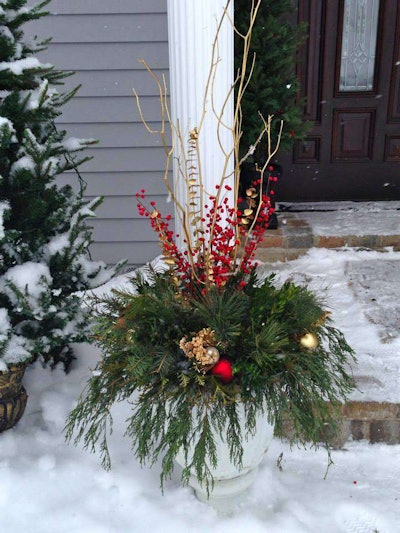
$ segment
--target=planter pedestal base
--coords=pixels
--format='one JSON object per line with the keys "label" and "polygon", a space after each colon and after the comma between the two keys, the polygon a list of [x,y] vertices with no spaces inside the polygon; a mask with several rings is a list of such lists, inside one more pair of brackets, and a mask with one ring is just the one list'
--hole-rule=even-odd
{"label": "planter pedestal base", "polygon": [[[189,484],[194,490],[197,498],[213,507],[222,514],[231,514],[240,503],[244,502],[249,489],[257,475],[259,466],[263,459],[273,438],[274,432],[274,426],[268,422],[267,416],[261,413],[257,415],[254,435],[247,434],[246,425],[246,416],[243,404],[237,403],[238,422],[242,436],[242,444],[243,450],[242,465],[240,469],[230,461],[229,446],[219,433],[214,434],[218,463],[215,469],[206,459],[214,481],[214,485],[208,496],[205,482],[201,484],[192,470],[189,480]],[[176,458],[177,463],[183,468],[186,464],[184,451],[180,450]],[[192,446],[188,451],[188,460],[192,460],[194,450]]]}
{"label": "planter pedestal base", "polygon": [[246,472],[241,471],[237,477],[222,479],[216,479],[214,482],[214,487],[208,498],[205,488],[200,485],[195,477],[191,476],[189,484],[194,490],[196,497],[201,501],[208,504],[215,509],[221,514],[231,514],[239,505],[245,501],[246,496],[258,473],[258,467]]}

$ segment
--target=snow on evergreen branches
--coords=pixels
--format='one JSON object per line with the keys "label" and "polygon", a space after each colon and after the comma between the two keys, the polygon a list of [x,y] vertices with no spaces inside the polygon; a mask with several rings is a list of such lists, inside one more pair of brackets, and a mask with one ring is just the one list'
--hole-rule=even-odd
{"label": "snow on evergreen branches", "polygon": [[47,41],[39,42],[35,37],[31,43],[25,40],[21,28],[25,22],[37,19],[47,14],[42,11],[48,0],[27,8],[27,0],[9,0],[1,2],[0,10],[0,256],[2,260],[0,268],[0,371],[6,368],[7,363],[33,360],[40,357],[52,364],[61,361],[68,363],[69,343],[86,341],[90,332],[90,319],[88,307],[82,308],[82,300],[85,291],[109,280],[119,268],[108,269],[102,261],[91,261],[88,250],[92,240],[91,231],[86,225],[86,218],[95,216],[95,209],[101,202],[100,197],[87,203],[83,196],[84,191],[80,181],[80,192],[76,194],[72,186],[58,187],[57,177],[67,170],[75,169],[89,157],[74,155],[94,143],[94,139],[65,138],[66,133],[57,129],[54,121],[60,114],[62,105],[75,95],[76,89],[62,94],[52,86],[69,74],[54,69],[51,64],[42,62],[33,55],[44,48]]}
{"label": "snow on evergreen branches", "polygon": [[4,238],[5,237],[4,222],[4,216],[7,211],[8,211],[9,207],[9,205],[7,201],[4,201],[0,202],[0,240]]}
{"label": "snow on evergreen branches", "polygon": [[[43,294],[52,283],[52,278],[48,266],[44,264],[29,261],[20,265],[16,265],[8,269],[6,273],[0,278],[0,289],[2,293],[7,295],[10,300],[14,305],[18,306],[20,303],[19,293],[24,294],[27,303],[36,317],[40,319],[43,314],[43,308],[40,301]],[[22,309],[17,307],[17,310],[22,311]]]}
{"label": "snow on evergreen branches", "polygon": [[16,142],[17,140],[15,134],[15,130],[13,125],[11,121],[7,118],[0,116],[0,143],[3,144],[9,144],[12,142]]}
{"label": "snow on evergreen branches", "polygon": [[45,64],[41,62],[35,58],[25,58],[19,59],[14,61],[0,62],[0,71],[4,70],[8,70],[14,74],[19,75],[23,74],[25,70],[32,70],[49,69],[53,66],[50,64]]}

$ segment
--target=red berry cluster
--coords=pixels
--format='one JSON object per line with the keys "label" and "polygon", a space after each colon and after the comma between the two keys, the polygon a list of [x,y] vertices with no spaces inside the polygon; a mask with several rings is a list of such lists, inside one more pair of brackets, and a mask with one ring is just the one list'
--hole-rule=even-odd
{"label": "red berry cluster", "polygon": [[[194,244],[184,240],[187,249],[182,252],[178,249],[175,240],[176,236],[169,226],[171,215],[163,216],[157,208],[154,201],[150,202],[150,210],[142,202],[145,198],[145,189],[136,194],[138,211],[140,215],[149,218],[153,229],[157,232],[165,260],[173,268],[174,273],[188,293],[194,294],[198,292],[199,284],[202,288],[201,292],[206,293],[208,287],[213,286],[222,289],[228,283],[238,288],[246,286],[245,279],[255,265],[253,261],[256,249],[262,238],[272,211],[269,196],[263,196],[257,219],[250,227],[242,223],[243,214],[238,208],[229,206],[229,200],[224,195],[224,190],[217,186],[216,194],[209,197],[209,203],[204,206],[204,215],[201,221],[201,230]],[[226,184],[223,189],[230,191],[230,187]]]}
{"label": "red berry cluster", "polygon": [[170,214],[163,217],[159,210],[156,209],[156,203],[153,201],[150,202],[151,209],[148,209],[142,202],[145,198],[145,190],[143,189],[138,193],[136,193],[138,212],[140,216],[147,217],[150,219],[151,226],[158,235],[159,241],[161,245],[164,257],[167,264],[175,266],[178,272],[183,273],[190,271],[190,266],[183,253],[179,251],[175,241],[175,234],[170,228],[170,222],[172,218]]}

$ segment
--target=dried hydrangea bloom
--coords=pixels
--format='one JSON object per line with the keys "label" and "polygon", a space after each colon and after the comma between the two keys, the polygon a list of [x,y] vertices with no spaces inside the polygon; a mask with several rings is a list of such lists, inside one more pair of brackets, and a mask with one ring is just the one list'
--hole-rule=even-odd
{"label": "dried hydrangea bloom", "polygon": [[216,338],[215,332],[210,328],[202,328],[189,342],[184,336],[180,341],[179,345],[182,350],[189,359],[194,359],[196,368],[200,371],[205,372],[215,365],[219,359],[219,351],[215,348]]}

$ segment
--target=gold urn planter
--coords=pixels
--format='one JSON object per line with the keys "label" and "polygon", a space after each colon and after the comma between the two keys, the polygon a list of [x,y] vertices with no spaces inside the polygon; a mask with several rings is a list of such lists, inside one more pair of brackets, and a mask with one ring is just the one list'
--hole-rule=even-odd
{"label": "gold urn planter", "polygon": [[10,365],[7,372],[0,372],[0,432],[12,428],[21,418],[25,410],[27,402],[27,396],[26,391],[22,384],[22,380],[25,372],[26,366],[24,365]]}

